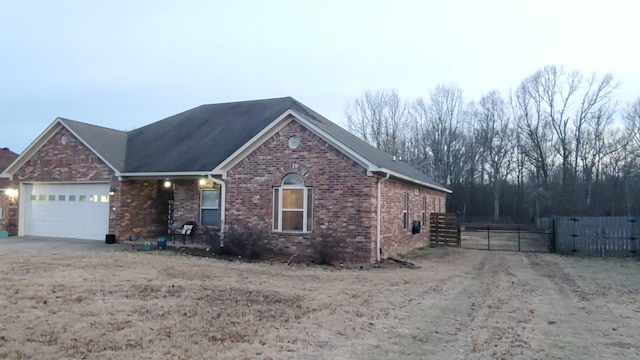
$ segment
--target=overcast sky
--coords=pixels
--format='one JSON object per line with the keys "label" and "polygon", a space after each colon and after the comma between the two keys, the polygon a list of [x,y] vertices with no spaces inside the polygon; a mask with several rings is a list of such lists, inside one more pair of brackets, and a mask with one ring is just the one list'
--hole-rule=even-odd
{"label": "overcast sky", "polygon": [[584,1],[543,0],[509,1],[492,0],[422,1],[330,1],[183,1],[0,0],[0,145],[20,153],[58,116],[122,130],[133,129],[203,104],[291,96],[338,123],[344,124],[344,106],[367,89],[395,88],[406,100],[429,96],[429,90],[439,83],[456,84],[464,90],[465,101],[476,100],[494,88],[506,93],[541,66],[555,64],[589,73],[611,73],[622,83],[615,96],[624,104],[640,97],[640,2],[630,0]]}

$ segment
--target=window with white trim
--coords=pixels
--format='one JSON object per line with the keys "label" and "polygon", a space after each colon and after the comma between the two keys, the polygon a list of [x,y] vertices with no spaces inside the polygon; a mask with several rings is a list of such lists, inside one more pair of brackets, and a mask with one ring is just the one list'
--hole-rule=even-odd
{"label": "window with white trim", "polygon": [[284,177],[281,187],[274,188],[273,213],[273,231],[312,232],[313,214],[312,210],[313,196],[313,189],[304,185],[304,180],[300,175],[294,174],[290,174]]}
{"label": "window with white trim", "polygon": [[219,226],[218,220],[219,208],[219,204],[220,194],[219,189],[201,189],[200,219],[200,224],[203,226]]}

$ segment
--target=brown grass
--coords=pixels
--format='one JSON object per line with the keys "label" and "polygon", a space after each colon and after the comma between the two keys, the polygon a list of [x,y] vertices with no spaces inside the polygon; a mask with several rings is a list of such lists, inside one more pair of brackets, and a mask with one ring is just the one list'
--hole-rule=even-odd
{"label": "brown grass", "polygon": [[587,355],[602,358],[632,358],[640,355],[637,339],[640,328],[640,298],[636,280],[640,265],[638,261],[565,258],[547,254],[527,254],[450,249],[423,249],[406,257],[419,266],[414,271],[388,264],[381,269],[343,270],[334,267],[232,262],[214,259],[131,252],[91,253],[0,253],[0,359],[193,359],[216,358],[276,359],[465,358],[579,358]]}

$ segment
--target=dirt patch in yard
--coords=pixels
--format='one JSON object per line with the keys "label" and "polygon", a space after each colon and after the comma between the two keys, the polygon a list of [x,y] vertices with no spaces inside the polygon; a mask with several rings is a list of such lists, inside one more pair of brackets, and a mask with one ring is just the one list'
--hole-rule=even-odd
{"label": "dirt patch in yard", "polygon": [[497,252],[442,248],[424,249],[402,258],[416,265],[414,269],[398,266],[367,267],[362,269],[297,265],[286,266],[279,262],[246,263],[199,257],[161,255],[157,252],[0,253],[0,358],[17,359],[35,358],[138,359],[174,358],[179,359],[305,359],[438,358],[447,359],[640,358],[640,298],[638,278],[640,263],[636,260],[568,258],[550,254]]}

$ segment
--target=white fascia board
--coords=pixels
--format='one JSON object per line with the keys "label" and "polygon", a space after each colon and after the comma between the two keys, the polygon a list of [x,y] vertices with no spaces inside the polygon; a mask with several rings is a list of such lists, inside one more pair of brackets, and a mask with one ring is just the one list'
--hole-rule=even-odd
{"label": "white fascia board", "polygon": [[376,171],[390,174],[390,176],[421,185],[432,189],[437,190],[448,193],[452,193],[452,191],[446,188],[431,184],[424,182],[408,176],[400,174],[396,172],[388,170],[388,169],[381,168]]}
{"label": "white fascia board", "polygon": [[13,174],[46,143],[63,125],[60,120],[60,118],[56,118],[23,152],[10,164],[5,168],[0,177],[13,179]]}
{"label": "white fascia board", "polygon": [[223,178],[226,178],[226,172],[243,159],[249,154],[260,146],[265,141],[287,125],[292,120],[287,118],[291,115],[295,116],[292,110],[287,110],[273,121],[266,127],[247,142],[241,147],[224,160],[215,168],[211,172],[212,175],[222,175]]}

